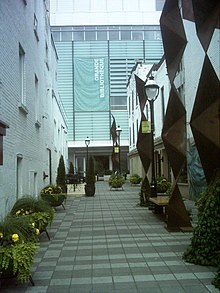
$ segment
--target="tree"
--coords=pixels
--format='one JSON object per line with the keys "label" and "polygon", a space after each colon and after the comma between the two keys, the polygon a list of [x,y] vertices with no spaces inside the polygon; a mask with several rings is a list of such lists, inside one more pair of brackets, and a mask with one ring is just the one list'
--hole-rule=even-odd
{"label": "tree", "polygon": [[90,156],[88,162],[88,164],[86,172],[86,179],[85,192],[87,196],[94,196],[95,192],[95,174],[94,165],[94,161],[92,156]]}
{"label": "tree", "polygon": [[61,155],[59,162],[59,164],[57,170],[57,177],[56,179],[57,185],[61,186],[64,192],[66,189],[66,181],[65,177],[66,175],[65,170],[65,166],[63,156]]}
{"label": "tree", "polygon": [[72,162],[70,162],[69,170],[69,174],[74,174],[74,167]]}

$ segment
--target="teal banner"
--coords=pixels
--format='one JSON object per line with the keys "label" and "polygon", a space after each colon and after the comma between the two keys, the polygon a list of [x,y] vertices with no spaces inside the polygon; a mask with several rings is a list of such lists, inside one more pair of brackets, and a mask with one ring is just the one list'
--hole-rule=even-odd
{"label": "teal banner", "polygon": [[75,111],[98,111],[109,110],[109,96],[108,73],[108,61],[107,57],[101,57],[97,58],[74,58],[74,101]]}

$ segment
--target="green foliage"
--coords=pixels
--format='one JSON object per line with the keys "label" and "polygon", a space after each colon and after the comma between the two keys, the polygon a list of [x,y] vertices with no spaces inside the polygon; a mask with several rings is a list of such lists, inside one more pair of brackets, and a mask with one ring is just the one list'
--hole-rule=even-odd
{"label": "green foliage", "polygon": [[0,277],[3,276],[9,277],[16,276],[17,280],[20,281],[28,281],[30,274],[30,269],[32,262],[33,264],[35,254],[37,249],[37,244],[33,242],[25,242],[23,243],[16,243],[18,244],[2,247],[4,246],[0,247]]}
{"label": "green foliage", "polygon": [[214,182],[208,187],[207,191],[203,193],[197,202],[198,208],[198,224],[195,228],[193,232],[193,236],[189,248],[185,252],[183,256],[184,260],[193,263],[201,265],[216,266],[220,264],[220,214],[220,179]]}
{"label": "green foliage", "polygon": [[74,174],[74,167],[72,162],[70,162],[69,170],[69,174]]}
{"label": "green foliage", "polygon": [[220,289],[220,269],[219,269],[212,283],[216,288]]}
{"label": "green foliage", "polygon": [[137,174],[132,174],[134,175],[130,176],[129,180],[131,184],[140,184],[142,180],[142,178]]}
{"label": "green foliage", "polygon": [[156,178],[157,184],[157,192],[160,193],[165,193],[170,189],[171,185],[171,183],[163,176],[158,177]]}
{"label": "green foliage", "polygon": [[12,209],[11,212],[12,215],[21,216],[28,218],[30,225],[32,225],[41,232],[42,231],[46,228],[46,226],[52,222],[54,215],[54,210],[49,203],[42,199],[31,197],[24,197],[22,198],[17,200]]}
{"label": "green foliage", "polygon": [[95,173],[94,164],[94,160],[92,156],[90,156],[88,160],[88,164],[86,172],[86,183],[89,184],[95,184]]}
{"label": "green foliage", "polygon": [[50,222],[51,222],[53,218],[54,214],[54,210],[53,209],[48,203],[43,200],[42,199],[29,196],[25,197],[23,197],[17,200],[12,209],[10,213],[13,215],[30,215],[30,214],[42,212],[48,214],[49,223]]}
{"label": "green foliage", "polygon": [[105,170],[105,175],[110,175],[114,172],[112,170]]}
{"label": "green foliage", "polygon": [[65,191],[66,181],[65,166],[63,156],[61,155],[59,162],[59,164],[57,170],[57,177],[56,179],[57,185],[62,187],[63,191]]}
{"label": "green foliage", "polygon": [[6,247],[12,245],[16,243],[20,243],[31,240],[33,241],[37,241],[37,237],[36,232],[34,228],[30,223],[29,219],[26,217],[18,217],[10,215],[7,215],[0,223],[0,247]]}
{"label": "green foliage", "polygon": [[37,246],[36,242],[38,240],[36,232],[36,228],[31,225],[28,217],[24,216],[19,216],[7,215],[0,223],[0,277],[16,277],[20,281],[25,281],[29,279],[30,273],[30,267],[33,261]]}
{"label": "green foliage", "polygon": [[108,182],[110,187],[114,188],[118,188],[122,187],[125,182],[124,177],[118,173],[116,172],[117,173],[113,173],[110,177]]}
{"label": "green foliage", "polygon": [[50,184],[48,185],[41,190],[41,194],[61,194],[63,192],[62,187],[57,185]]}

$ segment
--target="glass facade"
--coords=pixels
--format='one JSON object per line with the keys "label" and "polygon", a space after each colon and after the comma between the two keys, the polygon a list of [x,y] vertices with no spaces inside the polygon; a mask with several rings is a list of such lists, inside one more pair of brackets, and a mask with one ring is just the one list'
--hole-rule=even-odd
{"label": "glass facade", "polygon": [[65,111],[67,117],[69,141],[83,141],[87,135],[94,141],[111,140],[110,132],[111,120],[113,114],[118,124],[123,130],[122,135],[122,139],[128,139],[129,134],[128,130],[127,93],[127,82],[133,67],[137,61],[141,62],[154,63],[159,61],[163,54],[163,48],[160,30],[160,27],[154,25],[144,26],[92,26],[52,27],[52,32],[56,47],[59,59],[58,68],[58,82],[60,95]]}

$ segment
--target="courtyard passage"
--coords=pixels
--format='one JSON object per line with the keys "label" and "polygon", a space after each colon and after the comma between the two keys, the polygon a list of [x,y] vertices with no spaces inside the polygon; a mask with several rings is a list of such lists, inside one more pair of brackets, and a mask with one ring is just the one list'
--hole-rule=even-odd
{"label": "courtyard passage", "polygon": [[164,228],[164,221],[147,208],[139,206],[139,196],[140,186],[131,186],[127,181],[123,191],[109,191],[108,183],[99,181],[96,185],[96,192],[95,197],[86,197],[79,192],[74,195],[68,195],[65,211],[62,207],[57,208],[54,220],[48,231],[51,239],[49,241],[45,233],[41,235],[39,251],[35,258],[35,262],[32,268],[32,277],[36,285],[34,287],[30,283],[20,284],[13,281],[5,281],[1,285],[0,291],[6,293],[26,293],[30,292],[37,293],[131,293],[180,293],[187,292],[191,293],[220,292],[211,285],[216,269],[211,267],[206,267],[185,263],[182,259],[182,254],[190,242],[192,234],[179,232],[171,233]]}

